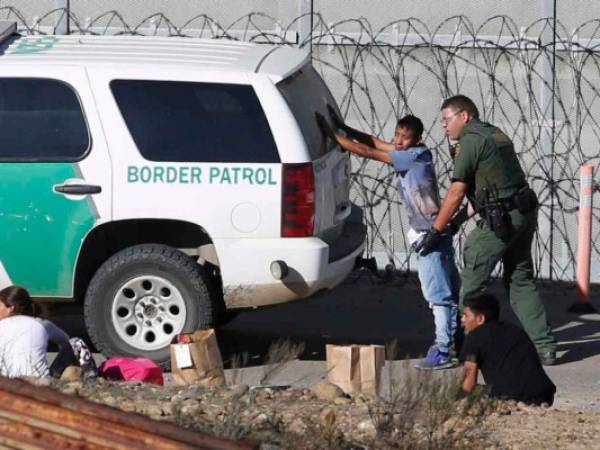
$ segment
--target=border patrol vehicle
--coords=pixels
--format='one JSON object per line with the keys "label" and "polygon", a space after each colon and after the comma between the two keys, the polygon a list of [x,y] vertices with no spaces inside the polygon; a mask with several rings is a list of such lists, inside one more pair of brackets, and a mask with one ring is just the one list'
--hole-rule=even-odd
{"label": "border patrol vehicle", "polygon": [[366,233],[358,208],[349,202],[350,156],[323,136],[316,122],[315,111],[327,116],[327,105],[338,111],[330,92],[303,52],[289,48],[221,40],[122,36],[19,36],[14,23],[2,22],[0,53],[0,288],[12,284],[24,285],[39,302],[83,302],[86,328],[95,346],[106,355],[144,355],[162,363],[168,362],[168,347],[177,333],[215,325],[224,308],[254,307],[302,298],[336,286],[346,277],[363,251]]}

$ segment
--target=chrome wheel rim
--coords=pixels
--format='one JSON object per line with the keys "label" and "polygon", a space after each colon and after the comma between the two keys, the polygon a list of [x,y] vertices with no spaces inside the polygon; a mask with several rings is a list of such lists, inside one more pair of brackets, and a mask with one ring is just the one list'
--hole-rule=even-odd
{"label": "chrome wheel rim", "polygon": [[186,320],[186,309],[182,294],[168,279],[157,276],[140,276],[127,281],[119,287],[113,300],[111,315],[114,326],[118,335],[126,344],[137,349],[145,351],[157,350],[165,347],[171,343],[175,335],[182,331]]}

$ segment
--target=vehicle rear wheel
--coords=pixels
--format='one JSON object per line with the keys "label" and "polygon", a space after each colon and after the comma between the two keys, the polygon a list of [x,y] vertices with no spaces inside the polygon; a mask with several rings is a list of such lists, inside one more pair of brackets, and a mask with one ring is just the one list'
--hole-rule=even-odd
{"label": "vehicle rear wheel", "polygon": [[98,349],[106,356],[121,355],[144,356],[152,359],[167,369],[169,359],[169,346],[178,333],[213,327],[222,308],[222,300],[212,285],[209,273],[188,256],[177,249],[159,244],[143,244],[127,248],[109,258],[94,275],[87,289],[84,308],[86,326],[91,339]]}

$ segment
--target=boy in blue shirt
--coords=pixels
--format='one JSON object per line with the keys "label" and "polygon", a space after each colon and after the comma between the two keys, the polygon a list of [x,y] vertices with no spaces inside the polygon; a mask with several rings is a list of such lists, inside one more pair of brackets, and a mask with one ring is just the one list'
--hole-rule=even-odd
{"label": "boy in blue shirt", "polygon": [[[394,182],[399,192],[407,211],[410,225],[408,237],[413,248],[431,227],[439,211],[440,201],[436,176],[431,152],[421,141],[423,126],[421,120],[410,114],[398,120],[393,142],[386,142],[380,139],[347,126],[331,109],[330,114],[336,127],[344,131],[345,135],[333,130],[321,114],[316,117],[323,132],[346,150],[360,156],[390,164],[395,172]],[[430,347],[424,359],[416,366],[421,369],[430,370],[454,367],[450,354],[457,325],[460,279],[455,263],[452,242],[452,235],[449,231],[443,233],[440,245],[433,251],[424,256],[417,255],[417,268],[423,294],[433,312],[435,328],[435,344]]]}

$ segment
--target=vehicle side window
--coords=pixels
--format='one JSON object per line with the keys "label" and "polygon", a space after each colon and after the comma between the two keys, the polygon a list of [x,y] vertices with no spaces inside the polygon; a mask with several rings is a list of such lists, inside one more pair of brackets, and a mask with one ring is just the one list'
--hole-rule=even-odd
{"label": "vehicle side window", "polygon": [[11,162],[75,161],[81,159],[87,152],[90,146],[90,138],[84,115],[78,97],[70,86],[60,80],[37,78],[0,78],[0,161]]}
{"label": "vehicle side window", "polygon": [[109,85],[134,141],[143,157],[152,161],[195,162],[226,162],[269,163],[281,162],[267,120],[253,88],[247,85],[143,80],[113,80]]}

